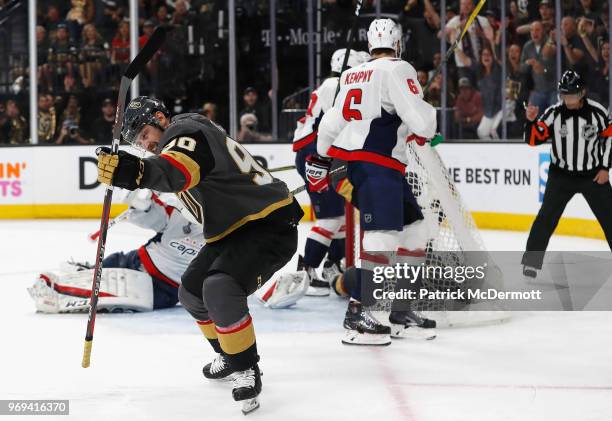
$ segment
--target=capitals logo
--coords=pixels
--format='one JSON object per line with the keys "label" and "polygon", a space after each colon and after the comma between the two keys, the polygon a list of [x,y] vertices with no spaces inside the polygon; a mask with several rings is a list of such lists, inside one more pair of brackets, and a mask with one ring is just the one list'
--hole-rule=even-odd
{"label": "capitals logo", "polygon": [[546,184],[548,177],[548,173],[551,159],[549,153],[539,153],[539,164],[538,168],[539,178],[539,202],[541,203],[543,200]]}

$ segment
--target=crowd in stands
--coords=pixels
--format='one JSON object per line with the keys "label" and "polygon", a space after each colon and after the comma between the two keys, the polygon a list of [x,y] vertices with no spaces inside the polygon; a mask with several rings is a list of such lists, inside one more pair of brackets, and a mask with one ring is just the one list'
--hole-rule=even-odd
{"label": "crowd in stands", "polygon": [[[562,70],[570,68],[579,72],[588,83],[588,96],[609,106],[609,54],[608,2],[604,0],[561,0],[562,18],[559,29],[555,24],[555,3],[551,0],[512,0],[507,3],[507,19],[502,23],[499,0],[487,2],[447,64],[446,97],[449,137],[495,140],[501,137],[502,107],[502,84],[505,88],[505,107],[508,138],[521,137],[524,121],[524,105],[530,103],[539,106],[540,112],[556,101],[556,53],[560,49]],[[130,60],[130,37],[127,0],[48,0],[38,3],[38,25],[36,29],[39,96],[38,134],[40,144],[110,143],[119,79]],[[172,112],[198,111],[228,128],[227,24],[218,11],[227,10],[227,2],[219,0],[139,0],[139,44],[141,48],[157,25],[173,27],[169,39],[140,77],[140,93],[153,95],[163,100]],[[242,94],[238,108],[238,140],[248,142],[271,142],[270,71],[269,48],[264,35],[269,25],[269,1],[237,0],[238,88]],[[425,99],[436,107],[441,107],[442,75],[433,73],[441,61],[440,37],[445,36],[450,46],[459,34],[475,6],[475,0],[447,0],[443,23],[439,0],[381,0],[382,12],[396,15],[404,35],[403,57],[415,66],[422,87],[430,83]],[[282,98],[307,87],[306,48],[304,44],[295,45],[281,40],[278,45],[279,93]],[[27,95],[0,98],[0,143],[20,144],[29,142]],[[277,31],[283,36],[298,27],[305,30],[306,0],[277,0]],[[352,0],[322,0],[324,27],[331,31],[346,30],[351,22]],[[339,35],[335,43],[326,38],[322,57],[327,57],[344,43]],[[505,31],[506,79],[502,80],[502,35]],[[371,14],[375,6],[367,1],[362,14]],[[365,39],[358,39],[354,48],[366,49]],[[359,22],[366,28],[372,17],[368,17]],[[293,108],[305,108],[306,104],[292,103]]]}

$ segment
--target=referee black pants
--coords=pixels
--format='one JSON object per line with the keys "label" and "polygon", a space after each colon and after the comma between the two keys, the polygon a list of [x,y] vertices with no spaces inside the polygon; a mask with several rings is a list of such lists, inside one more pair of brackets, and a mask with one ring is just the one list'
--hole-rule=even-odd
{"label": "referee black pants", "polygon": [[612,251],[612,188],[610,183],[600,184],[593,181],[596,173],[581,176],[575,175],[570,175],[551,165],[549,172],[542,205],[532,226],[527,242],[526,251],[523,256],[522,264],[541,269],[544,255],[551,237],[567,204],[575,194],[579,193],[583,195],[603,230],[609,245]]}

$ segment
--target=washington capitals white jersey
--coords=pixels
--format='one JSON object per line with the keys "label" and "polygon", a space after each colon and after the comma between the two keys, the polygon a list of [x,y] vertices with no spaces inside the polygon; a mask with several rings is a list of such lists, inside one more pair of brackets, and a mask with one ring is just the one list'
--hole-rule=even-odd
{"label": "washington capitals white jersey", "polygon": [[416,137],[430,139],[436,134],[436,109],[422,99],[423,93],[414,68],[407,62],[393,58],[379,58],[347,70],[340,76],[340,90],[333,107],[324,114],[318,129],[317,151],[321,156],[330,156],[348,161],[363,161],[375,163],[404,173],[407,161],[406,152],[406,143]]}
{"label": "washington capitals white jersey", "polygon": [[132,209],[128,221],[138,226],[156,231],[158,234],[137,250],[144,270],[151,275],[173,286],[179,286],[182,275],[191,261],[198,253],[204,244],[203,229],[201,225],[192,223],[185,218],[177,208],[161,201],[157,196],[153,195],[151,206],[147,211]]}
{"label": "washington capitals white jersey", "polygon": [[311,144],[316,141],[318,128],[320,122],[324,114],[332,107],[337,88],[338,81],[338,77],[330,77],[323,82],[319,88],[312,92],[309,105],[305,116],[298,121],[297,127],[294,133],[293,144],[293,151],[297,151]]}

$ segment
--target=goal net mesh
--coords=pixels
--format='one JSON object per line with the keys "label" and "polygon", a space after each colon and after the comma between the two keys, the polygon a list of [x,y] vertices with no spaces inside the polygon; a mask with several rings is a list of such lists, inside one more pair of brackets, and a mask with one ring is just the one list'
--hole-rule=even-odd
{"label": "goal net mesh", "polygon": [[[464,203],[442,160],[436,150],[428,145],[420,146],[411,141],[407,146],[408,151],[407,180],[422,210],[429,233],[425,251],[425,264],[429,266],[450,267],[480,265],[484,263],[486,267],[486,275],[484,279],[459,283],[454,280],[438,276],[428,276],[422,279],[422,287],[432,291],[443,291],[474,288],[502,288],[502,276],[486,249],[479,231],[470,212]],[[505,320],[510,316],[499,303],[486,302],[486,306],[474,301],[436,300],[412,300],[411,306],[414,310],[422,311],[443,325],[477,324]],[[353,243],[353,252],[357,260],[361,249],[358,211],[354,216],[349,214],[347,221],[347,230],[354,230]],[[371,310],[388,312],[391,308],[391,300],[379,300],[378,304]],[[389,280],[383,284],[383,290],[392,292],[395,288],[395,281]],[[488,311],[479,310],[479,305]]]}

